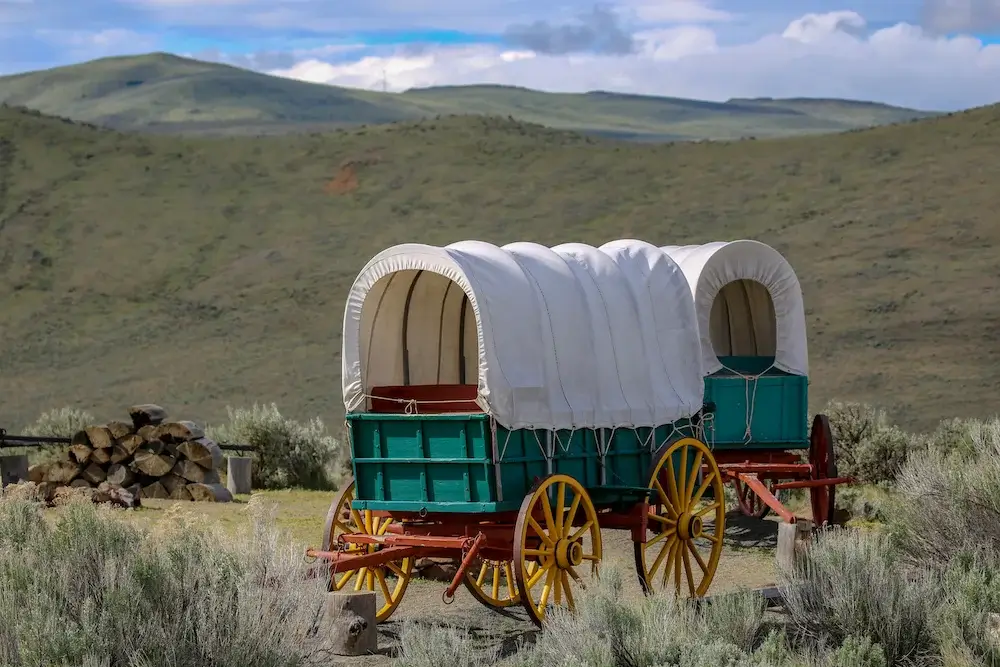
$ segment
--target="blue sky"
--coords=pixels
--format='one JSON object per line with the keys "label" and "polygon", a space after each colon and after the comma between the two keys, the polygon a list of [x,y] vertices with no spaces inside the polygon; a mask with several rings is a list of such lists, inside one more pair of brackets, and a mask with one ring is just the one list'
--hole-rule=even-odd
{"label": "blue sky", "polygon": [[374,0],[351,4],[324,0],[0,0],[0,73],[12,73],[116,55],[163,51],[223,62],[318,83],[392,89],[441,84],[499,83],[566,91],[599,89],[713,99],[752,96],[831,96],[861,98],[932,109],[957,109],[1000,101],[1000,0],[617,0],[595,4],[592,0],[476,0]]}

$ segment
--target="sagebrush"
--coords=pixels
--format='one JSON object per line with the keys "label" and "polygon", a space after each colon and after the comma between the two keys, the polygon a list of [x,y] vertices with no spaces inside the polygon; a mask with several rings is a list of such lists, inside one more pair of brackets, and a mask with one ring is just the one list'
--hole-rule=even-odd
{"label": "sagebrush", "polygon": [[207,428],[207,435],[218,442],[251,445],[253,449],[252,485],[256,488],[264,489],[298,487],[308,489],[327,490],[334,487],[340,461],[344,456],[340,442],[327,432],[325,424],[318,417],[304,423],[284,417],[275,404],[259,406],[255,403],[251,409],[227,407],[228,423]]}
{"label": "sagebrush", "polygon": [[44,519],[38,504],[9,498],[0,500],[0,664],[12,667],[35,665],[88,665],[113,667],[187,667],[191,665],[290,667],[307,664],[324,656],[327,648],[322,635],[326,589],[322,578],[307,578],[300,554],[289,546],[269,526],[270,516],[252,503],[249,528],[233,538],[182,518],[161,523],[157,531],[144,531],[91,504],[70,504],[52,523]]}

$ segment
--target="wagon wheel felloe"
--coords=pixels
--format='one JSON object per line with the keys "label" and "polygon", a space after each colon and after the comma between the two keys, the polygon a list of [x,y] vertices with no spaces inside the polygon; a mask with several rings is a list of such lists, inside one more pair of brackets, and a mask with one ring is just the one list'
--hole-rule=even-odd
{"label": "wagon wheel felloe", "polygon": [[[828,417],[822,414],[817,414],[813,421],[810,436],[810,444],[809,461],[812,467],[813,479],[820,479],[837,477],[837,470],[833,436]],[[826,524],[833,525],[835,510],[835,486],[831,485],[810,488],[810,499],[814,523],[820,527]]]}
{"label": "wagon wheel felloe", "polygon": [[[485,559],[475,563],[466,574],[463,582],[472,595],[485,606],[493,608],[506,608],[519,603],[520,598],[514,573],[514,561],[491,561]],[[529,578],[538,564],[533,562],[529,566]]]}
{"label": "wagon wheel felloe", "polygon": [[544,478],[522,502],[514,532],[514,563],[516,582],[522,604],[535,624],[542,626],[549,605],[575,610],[574,586],[583,587],[580,571],[589,565],[592,573],[596,573],[602,554],[602,540],[596,509],[584,487],[571,477],[563,474],[554,474]]}
{"label": "wagon wheel felloe", "polygon": [[[390,617],[401,601],[412,575],[414,559],[407,556],[401,560],[374,567],[364,567],[354,570],[331,571],[329,591],[352,590],[359,591],[366,590],[376,592],[379,607],[376,613],[376,620],[381,623]],[[384,535],[392,521],[391,517],[377,517],[370,510],[360,511],[350,508],[355,494],[355,483],[352,478],[336,496],[327,515],[323,544],[324,551],[336,550],[339,536],[343,534]],[[344,548],[347,554],[371,553],[381,549],[380,545],[349,544]]]}
{"label": "wagon wheel felloe", "polygon": [[[702,597],[709,589],[721,555],[725,525],[725,509],[722,477],[713,455],[705,444],[694,438],[682,438],[668,447],[654,466],[647,484],[654,493],[648,511],[648,531],[655,534],[644,543],[634,543],[635,559],[641,585],[647,594],[653,594],[658,576],[664,590],[671,586],[677,596]],[[707,557],[699,547],[708,549]]]}

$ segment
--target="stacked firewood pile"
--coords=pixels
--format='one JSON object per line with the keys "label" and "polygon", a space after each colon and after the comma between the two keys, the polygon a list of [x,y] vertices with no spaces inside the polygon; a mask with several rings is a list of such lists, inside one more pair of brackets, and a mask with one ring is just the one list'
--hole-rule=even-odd
{"label": "stacked firewood pile", "polygon": [[113,421],[103,425],[90,426],[74,434],[66,456],[57,460],[29,467],[29,480],[37,485],[40,496],[51,502],[58,488],[66,486],[93,490],[94,502],[107,502],[127,506],[137,506],[140,499],[166,499],[217,502],[230,502],[233,496],[220,482],[220,470],[224,461],[221,448],[206,436],[202,428],[190,421],[168,421],[166,411],[157,405],[146,404],[129,407],[131,422]]}

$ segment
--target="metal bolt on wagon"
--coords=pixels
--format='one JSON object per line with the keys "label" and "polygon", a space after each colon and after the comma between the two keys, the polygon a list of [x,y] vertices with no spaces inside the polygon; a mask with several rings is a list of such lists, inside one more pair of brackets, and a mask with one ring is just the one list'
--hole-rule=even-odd
{"label": "metal bolt on wagon", "polygon": [[[630,531],[639,581],[646,592],[667,588],[680,595],[703,596],[710,586],[721,555],[725,525],[724,483],[736,484],[742,511],[763,516],[747,499],[751,493],[788,521],[796,520],[772,493],[796,485],[812,488],[814,516],[828,516],[832,485],[846,480],[830,478],[832,448],[825,418],[817,416],[811,436],[806,433],[807,362],[803,302],[794,272],[774,249],[754,241],[660,248],[641,241],[620,240],[596,248],[575,242],[550,248],[529,242],[500,247],[473,240],[442,247],[406,243],[380,252],[361,270],[348,296],[343,331],[343,390],[355,477],[340,490],[328,513],[322,547],[306,553],[329,562],[331,590],[374,590],[379,598],[377,621],[387,620],[401,602],[419,556],[456,555],[461,565],[443,596],[448,603],[463,584],[482,604],[498,608],[521,604],[538,625],[553,606],[574,608],[576,592],[602,559],[601,527]],[[761,480],[792,479],[766,488]]]}

